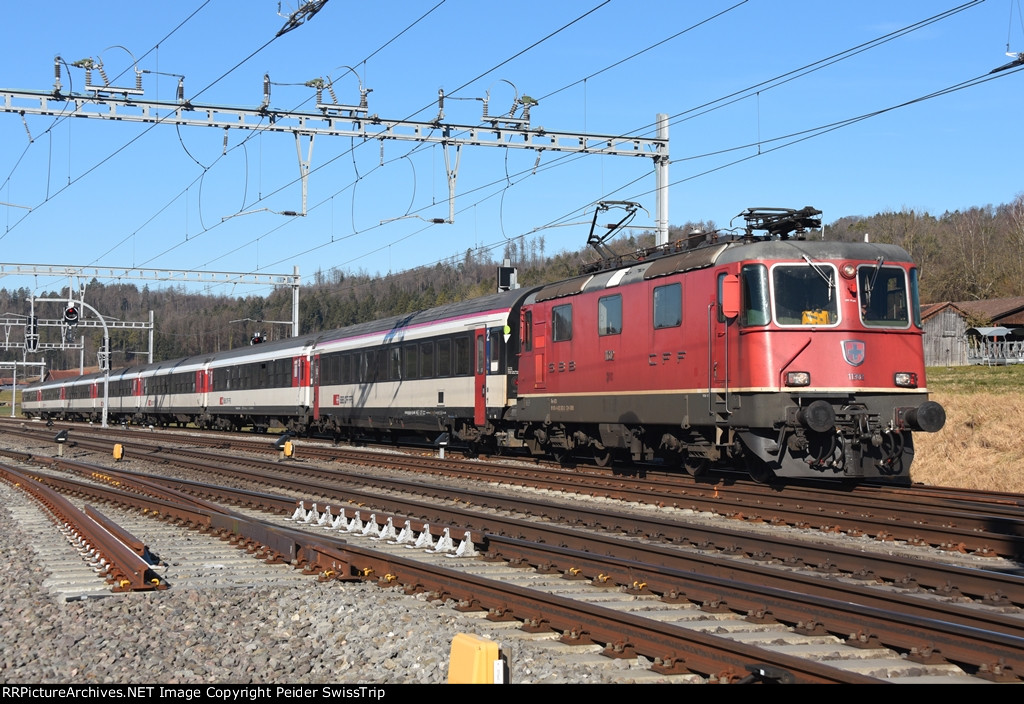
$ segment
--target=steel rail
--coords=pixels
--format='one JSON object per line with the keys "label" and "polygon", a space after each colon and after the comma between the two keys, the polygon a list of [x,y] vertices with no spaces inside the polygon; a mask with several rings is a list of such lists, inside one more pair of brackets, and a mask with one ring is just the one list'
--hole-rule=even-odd
{"label": "steel rail", "polygon": [[720,565],[714,574],[693,564],[701,559],[665,554],[664,549],[637,547],[633,559],[598,554],[607,545],[590,543],[587,550],[489,535],[484,540],[492,556],[591,579],[594,583],[609,582],[630,587],[633,593],[654,593],[671,602],[694,602],[709,612],[728,611],[745,614],[750,621],[786,623],[805,635],[832,633],[855,647],[889,647],[904,652],[911,661],[923,663],[954,662],[994,681],[1016,682],[1024,672],[1024,618],[958,607],[954,604],[929,604],[838,582],[827,583],[794,573],[779,573],[744,564]]}
{"label": "steel rail", "polygon": [[54,520],[79,540],[98,557],[99,571],[115,592],[165,589],[167,584],[153,569],[138,550],[140,542],[126,531],[90,507],[84,512],[63,496],[29,473],[0,463],[0,477],[31,495],[50,513]]}

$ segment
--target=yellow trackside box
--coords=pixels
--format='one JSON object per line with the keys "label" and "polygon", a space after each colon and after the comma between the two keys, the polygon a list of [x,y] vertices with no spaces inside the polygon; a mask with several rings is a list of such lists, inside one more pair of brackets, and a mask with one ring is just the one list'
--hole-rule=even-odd
{"label": "yellow trackside box", "polygon": [[123,458],[123,445],[119,444],[114,444],[112,455],[114,460],[119,461]]}
{"label": "yellow trackside box", "polygon": [[453,639],[451,648],[448,679],[448,684],[501,684],[507,682],[506,664],[496,642],[475,635],[462,633]]}

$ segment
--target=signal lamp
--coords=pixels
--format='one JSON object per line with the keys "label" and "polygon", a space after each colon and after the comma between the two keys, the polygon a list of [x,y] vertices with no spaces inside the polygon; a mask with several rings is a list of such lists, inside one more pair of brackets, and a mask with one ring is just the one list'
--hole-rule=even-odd
{"label": "signal lamp", "polygon": [[793,387],[804,387],[810,385],[810,373],[803,371],[786,372],[786,386]]}
{"label": "signal lamp", "polygon": [[918,377],[916,373],[912,372],[897,372],[894,377],[895,386],[907,388],[917,388],[918,384]]}

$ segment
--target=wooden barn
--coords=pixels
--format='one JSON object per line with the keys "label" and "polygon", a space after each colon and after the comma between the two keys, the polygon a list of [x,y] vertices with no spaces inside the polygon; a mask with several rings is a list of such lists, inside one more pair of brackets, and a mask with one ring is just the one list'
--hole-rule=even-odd
{"label": "wooden barn", "polygon": [[975,301],[933,303],[922,306],[925,360],[926,366],[956,366],[972,364],[1003,364],[1024,363],[1024,297],[1016,297]]}

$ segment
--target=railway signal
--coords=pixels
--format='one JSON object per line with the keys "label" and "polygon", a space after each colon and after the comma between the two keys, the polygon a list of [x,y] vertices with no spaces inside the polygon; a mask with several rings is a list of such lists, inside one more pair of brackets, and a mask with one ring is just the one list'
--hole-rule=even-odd
{"label": "railway signal", "polygon": [[98,364],[101,371],[109,371],[110,367],[110,341],[108,337],[104,337],[97,356],[98,358]]}
{"label": "railway signal", "polygon": [[28,352],[33,353],[38,351],[39,342],[38,319],[34,315],[29,318],[29,325],[25,336],[26,348]]}
{"label": "railway signal", "polygon": [[75,337],[79,320],[79,311],[75,304],[69,303],[65,308],[63,315],[64,331],[64,336],[65,342],[70,343],[74,342]]}

